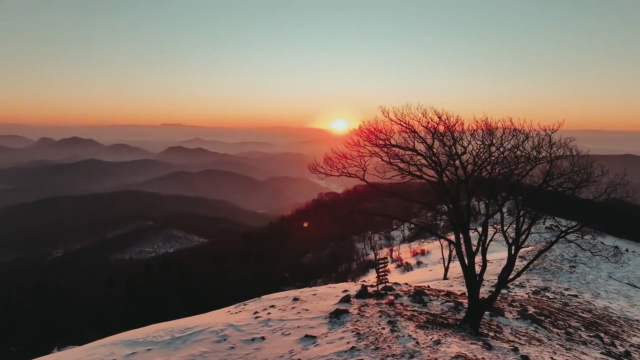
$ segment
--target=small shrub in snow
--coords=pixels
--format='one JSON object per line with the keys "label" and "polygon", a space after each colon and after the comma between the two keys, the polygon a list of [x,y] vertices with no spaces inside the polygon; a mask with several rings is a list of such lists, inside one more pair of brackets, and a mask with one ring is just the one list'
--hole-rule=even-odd
{"label": "small shrub in snow", "polygon": [[418,248],[416,249],[411,249],[410,252],[411,256],[414,257],[421,256],[425,256],[429,254],[431,252],[423,248]]}
{"label": "small shrub in snow", "polygon": [[419,268],[424,266],[424,262],[420,261],[422,260],[417,260],[416,263],[416,267],[418,267]]}
{"label": "small shrub in snow", "polygon": [[414,270],[413,266],[407,261],[402,266],[404,272],[409,272]]}

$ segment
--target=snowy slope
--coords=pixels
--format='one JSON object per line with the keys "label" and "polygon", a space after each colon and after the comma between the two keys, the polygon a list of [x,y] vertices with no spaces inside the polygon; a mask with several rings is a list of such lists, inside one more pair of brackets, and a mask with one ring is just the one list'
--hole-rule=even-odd
{"label": "snowy slope", "polygon": [[[484,337],[474,337],[452,326],[462,317],[465,298],[459,269],[452,265],[451,280],[442,281],[442,268],[437,255],[437,244],[423,245],[433,251],[430,255],[418,257],[427,265],[407,273],[394,268],[389,279],[395,283],[397,298],[394,305],[385,304],[381,299],[352,300],[350,304],[336,304],[347,293],[354,295],[361,283],[346,283],[296,290],[269,295],[205,314],[135,330],[44,357],[49,360],[106,359],[144,360],[150,359],[501,359],[607,359],[640,358],[640,290],[614,281],[609,278],[640,284],[640,244],[608,238],[628,250],[628,265],[623,267],[605,263],[600,259],[573,255],[575,251],[567,245],[558,246],[534,269],[502,295],[497,304],[505,313],[495,310],[483,323]],[[504,259],[504,253],[493,252],[489,272],[495,276]],[[327,315],[336,308],[346,309],[350,313],[335,320]],[[426,292],[426,305],[410,295],[418,289]],[[401,251],[404,258],[416,264],[405,245]],[[374,276],[369,275],[365,281],[370,284]]]}
{"label": "snowy slope", "polygon": [[151,234],[129,247],[113,255],[112,258],[119,259],[141,259],[153,257],[179,250],[195,246],[210,241],[201,237],[176,229],[167,229],[157,233]]}

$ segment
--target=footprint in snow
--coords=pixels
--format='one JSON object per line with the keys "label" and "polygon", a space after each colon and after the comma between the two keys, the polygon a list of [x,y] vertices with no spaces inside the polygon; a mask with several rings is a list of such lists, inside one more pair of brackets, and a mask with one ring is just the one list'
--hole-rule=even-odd
{"label": "footprint in snow", "polygon": [[242,340],[242,343],[246,345],[258,344],[262,343],[267,339],[263,336],[259,336],[261,337],[256,337]]}
{"label": "footprint in snow", "polygon": [[299,344],[300,343],[304,346],[309,346],[317,343],[317,336],[307,334],[298,340]]}

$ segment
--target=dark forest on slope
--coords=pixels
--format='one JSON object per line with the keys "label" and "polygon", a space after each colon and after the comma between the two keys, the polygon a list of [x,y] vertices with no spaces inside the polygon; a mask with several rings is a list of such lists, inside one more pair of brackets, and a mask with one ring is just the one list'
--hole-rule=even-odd
{"label": "dark forest on slope", "polygon": [[[117,333],[151,324],[206,312],[269,293],[280,291],[285,287],[314,285],[319,281],[346,281],[359,271],[352,236],[371,229],[382,229],[389,226],[389,221],[354,215],[354,209],[371,195],[355,190],[341,194],[325,194],[289,216],[280,218],[263,227],[257,227],[259,213],[252,218],[233,205],[220,202],[223,209],[235,208],[236,215],[229,219],[211,208],[211,200],[131,192],[90,195],[92,207],[116,214],[115,200],[106,200],[108,196],[123,197],[129,196],[131,201],[151,203],[153,210],[140,206],[115,220],[139,221],[152,219],[151,225],[126,231],[106,239],[94,239],[89,243],[57,256],[40,244],[48,242],[46,232],[37,229],[41,226],[58,234],[60,239],[69,239],[77,222],[70,216],[66,222],[42,222],[38,213],[46,210],[56,198],[20,205],[21,211],[0,212],[0,223],[6,223],[5,233],[32,241],[36,250],[0,264],[0,359],[25,359],[50,353],[55,347],[84,344]],[[157,233],[167,228],[178,229],[211,240],[203,244],[145,259],[116,259],[111,255],[142,237]],[[98,216],[95,212],[77,220],[85,223],[86,234],[99,233],[113,224],[113,216]],[[200,202],[199,211],[189,211],[184,205]],[[81,201],[72,206],[78,215],[83,213]],[[94,206],[97,197],[110,206]],[[159,196],[167,201],[166,206],[158,206]],[[19,225],[31,221],[28,229]]]}

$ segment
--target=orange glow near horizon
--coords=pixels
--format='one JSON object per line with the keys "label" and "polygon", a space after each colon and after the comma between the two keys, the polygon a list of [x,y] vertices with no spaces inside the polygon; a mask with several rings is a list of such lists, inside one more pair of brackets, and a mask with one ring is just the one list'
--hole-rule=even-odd
{"label": "orange glow near horizon", "polygon": [[[185,110],[182,114],[178,109],[167,109],[163,114],[157,110],[146,112],[142,109],[123,109],[119,111],[113,108],[108,111],[90,106],[80,106],[73,111],[65,111],[59,108],[53,108],[49,111],[44,111],[45,107],[38,107],[24,111],[12,111],[6,108],[0,110],[0,124],[21,124],[39,126],[95,126],[118,125],[157,125],[169,123],[176,123],[194,126],[227,127],[271,127],[275,126],[292,127],[309,127],[325,129],[340,134],[358,126],[359,122],[374,118],[376,114],[375,108],[360,116],[342,116],[333,112],[326,112],[325,115],[315,116],[309,112],[295,111],[289,114],[271,109],[262,113],[235,113],[227,111],[218,114]],[[485,111],[486,114],[495,118],[506,116],[548,124],[564,120],[564,130],[640,131],[640,121],[635,120],[633,114],[613,114],[609,116],[602,114],[577,114],[573,116],[559,115],[553,116],[548,112],[522,116],[515,111]],[[459,112],[466,118],[471,118],[475,114],[480,114],[484,112]],[[443,106],[442,108],[455,111],[455,107]],[[95,114],[90,110],[95,109]]]}
{"label": "orange glow near horizon", "polygon": [[[145,102],[138,103],[126,102],[122,104],[114,102],[96,103],[79,99],[78,103],[44,101],[27,104],[19,101],[12,102],[5,107],[0,107],[0,123],[53,126],[153,125],[176,123],[195,126],[228,127],[310,127],[330,130],[338,135],[346,130],[343,120],[348,125],[348,129],[355,128],[362,121],[374,118],[378,113],[376,106],[368,106],[364,100],[356,101],[352,107],[343,106],[328,110],[322,110],[324,104],[320,102],[315,105],[310,102],[293,107],[288,104],[275,103],[259,106],[243,106],[239,103],[229,102],[219,107],[193,100],[182,102],[178,99],[164,101],[154,107]],[[578,109],[568,106],[554,106],[550,104],[542,104],[539,108],[506,103],[504,107],[486,106],[479,102],[473,102],[463,106],[445,102],[440,103],[433,101],[432,105],[451,111],[457,112],[465,118],[486,114],[495,118],[511,116],[518,119],[524,119],[547,124],[564,120],[564,130],[640,131],[640,121],[636,120],[637,113],[628,108],[614,107],[607,109],[596,109],[593,104]],[[391,106],[403,102],[391,102]]]}

